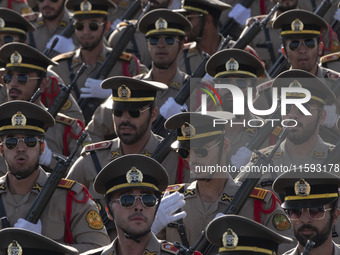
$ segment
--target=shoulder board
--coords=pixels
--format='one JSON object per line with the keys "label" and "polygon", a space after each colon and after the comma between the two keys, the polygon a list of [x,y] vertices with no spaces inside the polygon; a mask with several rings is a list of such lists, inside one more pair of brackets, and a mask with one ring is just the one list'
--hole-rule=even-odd
{"label": "shoulder board", "polygon": [[76,52],[65,52],[67,53],[63,53],[56,56],[52,58],[52,61],[57,62],[64,59],[71,58],[72,58],[75,53]]}
{"label": "shoulder board", "polygon": [[129,22],[125,21],[118,23],[117,28],[128,26],[130,22],[131,23],[136,24],[137,22],[137,20],[130,20],[128,21]]}
{"label": "shoulder board", "polygon": [[248,18],[248,20],[246,22],[246,26],[250,26],[257,20],[261,21],[263,19],[267,16],[265,15],[257,15],[259,16],[255,16]]}
{"label": "shoulder board", "polygon": [[63,177],[59,183],[58,188],[69,189],[73,188],[72,187],[76,182],[74,180],[64,179]]}
{"label": "shoulder board", "polygon": [[258,92],[260,92],[271,88],[272,86],[272,81],[267,81],[269,82],[266,82],[257,86],[256,88]]}
{"label": "shoulder board", "polygon": [[174,185],[169,185],[165,191],[168,191],[170,193],[176,192],[177,191],[181,193],[184,193],[184,188],[185,184],[176,184]]}
{"label": "shoulder board", "polygon": [[43,20],[39,20],[37,23],[37,25],[41,25],[44,24]]}
{"label": "shoulder board", "polygon": [[252,192],[250,196],[251,197],[257,199],[263,200],[265,197],[268,191],[268,190],[263,189],[255,187]]}
{"label": "shoulder board", "polygon": [[178,254],[179,250],[179,249],[175,247],[172,243],[166,242],[164,243],[162,243],[161,250],[171,254]]}
{"label": "shoulder board", "polygon": [[55,119],[57,123],[61,123],[65,125],[71,126],[75,120],[74,118],[69,117],[65,115],[58,114],[55,118]]}
{"label": "shoulder board", "polygon": [[320,61],[322,64],[325,63],[332,62],[338,60],[340,57],[340,52],[335,52],[337,53],[332,53],[321,57],[320,60]]}
{"label": "shoulder board", "polygon": [[335,72],[333,72],[329,70],[327,72],[327,78],[332,79],[338,79],[339,78],[339,74]]}
{"label": "shoulder board", "polygon": [[124,52],[122,52],[122,55],[121,53],[120,58],[121,60],[130,61],[132,57],[132,54]]}
{"label": "shoulder board", "polygon": [[271,134],[275,136],[279,136],[280,132],[281,134],[282,128],[283,127],[277,126],[276,126],[272,132]]}
{"label": "shoulder board", "polygon": [[109,141],[102,141],[104,142],[93,143],[86,146],[85,146],[83,150],[86,152],[94,151],[107,148],[111,146],[111,142]]}

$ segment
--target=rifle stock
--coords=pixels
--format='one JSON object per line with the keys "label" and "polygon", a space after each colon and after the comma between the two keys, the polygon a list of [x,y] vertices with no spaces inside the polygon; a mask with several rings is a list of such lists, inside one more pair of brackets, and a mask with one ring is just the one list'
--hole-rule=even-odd
{"label": "rifle stock", "polygon": [[84,131],[77,141],[77,145],[70,155],[66,160],[58,156],[58,162],[56,166],[51,173],[43,187],[38,196],[27,215],[25,219],[30,222],[36,224],[38,221],[44,209],[48,203],[57,187],[60,181],[65,174],[79,148],[82,144],[87,135]]}

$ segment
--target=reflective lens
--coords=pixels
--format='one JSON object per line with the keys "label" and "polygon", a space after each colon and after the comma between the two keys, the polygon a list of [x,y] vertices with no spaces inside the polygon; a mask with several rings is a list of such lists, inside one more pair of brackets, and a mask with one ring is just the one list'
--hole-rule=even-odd
{"label": "reflective lens", "polygon": [[137,198],[140,198],[142,204],[146,207],[152,207],[156,205],[157,203],[157,197],[154,195],[149,194],[145,195],[123,195],[118,199],[114,201],[119,201],[121,206],[124,207],[128,208],[133,206],[135,203]]}
{"label": "reflective lens", "polygon": [[320,206],[322,207],[309,208],[295,209],[287,209],[286,212],[290,219],[293,220],[298,220],[301,218],[303,211],[303,210],[307,210],[309,215],[310,219],[319,220],[324,218],[326,210],[327,211],[333,210],[330,208],[325,209],[324,206]]}
{"label": "reflective lens", "polygon": [[29,80],[36,80],[41,78],[39,77],[31,77],[27,74],[19,74],[15,75],[8,73],[7,73],[3,76],[3,80],[5,84],[9,84],[12,81],[13,77],[16,77],[19,84],[25,85]]}
{"label": "reflective lens", "polygon": [[[219,140],[219,142],[208,148],[205,146],[201,147],[193,148],[192,149],[197,156],[201,158],[203,158],[207,156],[208,155],[208,151],[212,149],[217,146],[220,142]],[[177,149],[177,152],[181,158],[185,159],[189,157],[190,155],[190,149],[184,148],[179,148],[181,149]]]}
{"label": "reflective lens", "polygon": [[93,21],[89,22],[82,22],[78,21],[74,23],[75,29],[79,31],[82,31],[84,29],[84,25],[87,24],[88,24],[89,27],[91,31],[96,31],[100,28],[98,27],[101,26],[105,24],[105,22],[100,23],[98,22]]}
{"label": "reflective lens", "polygon": [[[145,111],[151,108],[149,107],[146,108],[142,110],[140,109],[131,109],[127,110],[129,114],[132,118],[136,118],[140,117],[140,114]],[[123,114],[124,110],[118,110],[117,109],[113,110],[113,112],[114,116],[119,117],[121,117]]]}
{"label": "reflective lens", "polygon": [[177,39],[175,37],[150,37],[147,39],[151,46],[152,45],[157,45],[159,42],[161,38],[163,39],[166,45],[174,45]]}
{"label": "reflective lens", "polygon": [[4,144],[5,144],[7,148],[11,150],[16,148],[19,142],[19,141],[23,141],[27,148],[32,148],[36,146],[38,141],[42,141],[43,140],[36,138],[38,137],[25,137],[21,138],[13,137],[7,137],[5,140]]}
{"label": "reflective lens", "polygon": [[307,47],[311,49],[315,48],[315,47],[317,43],[315,38],[309,38],[311,39],[296,40],[290,41],[288,45],[289,45],[290,50],[294,51],[295,50],[299,48],[300,47],[300,43],[303,42],[303,44]]}

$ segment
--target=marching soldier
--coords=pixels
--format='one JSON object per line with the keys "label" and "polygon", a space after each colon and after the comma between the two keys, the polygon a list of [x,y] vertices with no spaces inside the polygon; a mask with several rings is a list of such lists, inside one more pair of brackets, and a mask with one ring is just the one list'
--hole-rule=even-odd
{"label": "marching soldier", "polygon": [[[313,171],[308,167],[296,167],[287,172],[280,175],[273,184],[273,188],[276,192],[284,195],[284,201],[281,205],[285,210],[292,223],[295,237],[298,241],[298,245],[293,249],[286,252],[285,255],[294,255],[301,254],[308,251],[309,254],[319,254],[332,255],[340,254],[340,248],[338,244],[332,240],[332,228],[337,224],[340,213],[338,206],[338,200],[339,194],[338,190],[340,186],[340,178],[332,173],[332,169],[327,166],[325,171]],[[308,248],[306,244],[309,239],[315,244]]]}
{"label": "marching soldier", "polygon": [[17,100],[0,105],[1,116],[0,125],[1,144],[0,151],[7,164],[7,173],[0,178],[0,188],[1,228],[12,227],[22,228],[36,232],[59,242],[68,244],[81,251],[103,246],[110,242],[97,208],[86,188],[72,180],[62,179],[48,202],[36,224],[30,222],[25,219],[41,190],[46,183],[49,175],[39,166],[39,157],[43,154],[46,147],[44,140],[46,129],[52,127],[55,123],[53,117],[44,108],[29,102]]}
{"label": "marching soldier", "polygon": [[244,217],[236,215],[227,215],[218,217],[210,222],[206,230],[206,236],[209,241],[216,246],[219,247],[219,255],[229,255],[238,254],[241,252],[248,255],[251,251],[258,255],[273,254],[278,254],[278,248],[280,244],[289,243],[294,241],[290,238],[279,234],[264,226],[263,225]]}
{"label": "marching soldier", "polygon": [[118,235],[113,242],[105,247],[83,253],[84,255],[95,254],[162,254],[177,254],[178,250],[174,245],[166,241],[159,241],[151,231],[151,228],[159,206],[162,192],[166,189],[169,179],[165,169],[156,161],[148,157],[141,155],[125,155],[111,162],[102,169],[96,178],[94,184],[95,191],[105,196],[107,208],[107,213],[111,220],[115,220]]}
{"label": "marching soldier", "polygon": [[[9,43],[2,47],[0,51],[0,57],[5,64],[4,84],[6,88],[9,101],[16,100],[20,100],[29,101],[38,88],[44,91],[47,85],[46,73],[48,65],[55,65],[56,63],[51,60],[37,50],[25,44],[19,43]],[[40,163],[49,169],[53,169],[56,165],[57,161],[52,154],[68,156],[76,146],[76,141],[80,136],[84,129],[84,125],[79,119],[75,119],[59,113],[55,118],[57,123],[54,127],[49,129],[46,134],[45,153],[42,155]],[[34,103],[43,107],[40,96]]]}

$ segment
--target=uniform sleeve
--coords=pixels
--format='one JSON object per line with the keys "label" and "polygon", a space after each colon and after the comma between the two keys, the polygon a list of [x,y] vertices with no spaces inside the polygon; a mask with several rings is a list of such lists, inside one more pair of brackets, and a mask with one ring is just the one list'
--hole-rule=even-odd
{"label": "uniform sleeve", "polygon": [[74,180],[82,184],[88,189],[90,189],[89,185],[91,184],[94,179],[96,175],[95,170],[90,172],[88,169],[95,169],[95,168],[92,161],[90,157],[86,155],[83,155],[78,158],[72,166],[69,171],[67,178],[68,179]]}

